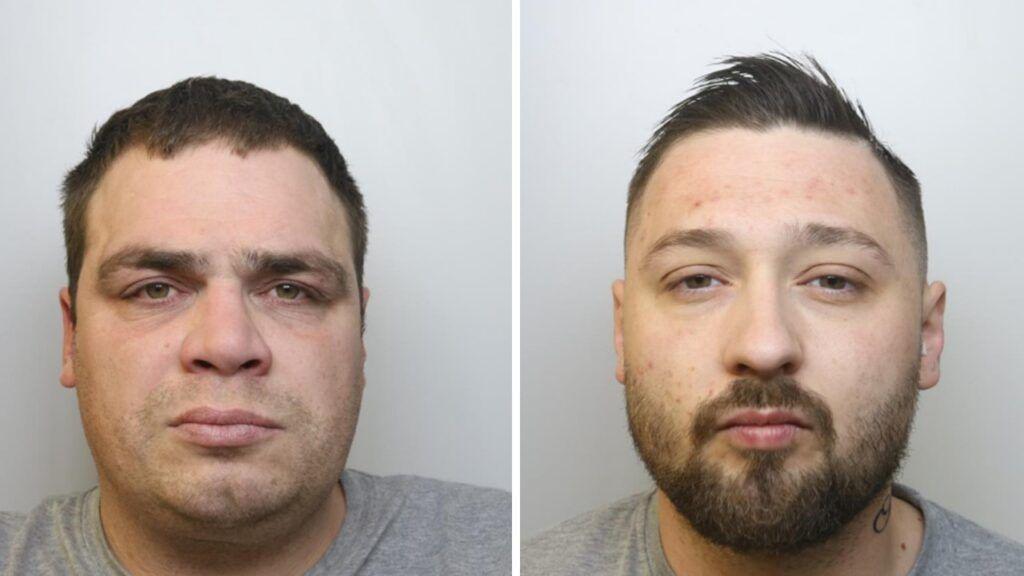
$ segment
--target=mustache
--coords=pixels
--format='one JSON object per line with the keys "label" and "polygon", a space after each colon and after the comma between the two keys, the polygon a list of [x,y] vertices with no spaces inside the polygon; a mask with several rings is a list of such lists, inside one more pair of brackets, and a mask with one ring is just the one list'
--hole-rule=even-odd
{"label": "mustache", "polygon": [[766,380],[744,378],[732,381],[726,391],[715,398],[704,402],[698,406],[690,431],[694,447],[699,447],[710,441],[717,431],[718,424],[727,413],[736,409],[753,408],[783,408],[801,412],[809,421],[813,428],[814,433],[822,435],[827,445],[832,445],[835,440],[835,433],[832,412],[823,398],[816,394],[803,388],[795,379],[787,376],[781,376]]}

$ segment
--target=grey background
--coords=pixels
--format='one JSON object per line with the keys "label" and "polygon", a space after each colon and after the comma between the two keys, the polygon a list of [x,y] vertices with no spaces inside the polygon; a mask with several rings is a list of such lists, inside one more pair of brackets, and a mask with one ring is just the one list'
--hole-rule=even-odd
{"label": "grey background", "polygon": [[82,2],[0,3],[0,123],[0,255],[6,271],[0,296],[0,510],[27,510],[47,494],[77,491],[95,484],[95,472],[82,434],[74,393],[59,386],[60,346],[59,288],[66,283],[57,194],[63,173],[81,159],[92,127],[146,94],[190,75],[213,75],[253,82],[292,100],[321,121],[339,145],[365,195],[371,227],[365,282],[373,291],[367,318],[368,386],[349,466],[375,473],[411,473],[510,489],[511,485],[511,226],[512,3],[506,0],[407,2]]}
{"label": "grey background", "polygon": [[622,235],[627,184],[640,148],[660,119],[717,57],[778,49],[815,54],[850,94],[862,102],[881,137],[916,171],[922,183],[932,259],[930,277],[946,281],[949,287],[942,380],[937,388],[924,393],[903,480],[936,501],[1016,540],[1024,540],[1024,458],[1024,442],[1018,424],[1024,411],[1024,388],[1018,384],[1024,321],[1022,244],[1024,116],[1020,103],[1024,82],[1020,61],[1024,48],[1022,4],[1007,2],[737,2],[733,1],[627,2],[522,0],[522,32],[521,473],[522,532],[523,536],[651,485],[629,443],[620,385],[614,380],[611,281],[622,276]]}

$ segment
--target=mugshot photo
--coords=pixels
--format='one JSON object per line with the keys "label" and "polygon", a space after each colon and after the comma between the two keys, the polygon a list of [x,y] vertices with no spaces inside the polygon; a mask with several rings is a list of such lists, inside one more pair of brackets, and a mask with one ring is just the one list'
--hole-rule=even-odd
{"label": "mugshot photo", "polygon": [[381,4],[248,2],[161,4],[57,2],[2,6],[4,91],[3,243],[15,277],[3,294],[4,384],[0,389],[5,462],[0,522],[0,574],[508,574],[511,569],[511,187],[512,105],[510,2]]}
{"label": "mugshot photo", "polygon": [[1024,402],[1013,373],[1022,336],[1017,301],[1021,201],[1016,155],[1024,125],[1014,100],[1023,85],[1016,61],[1024,49],[1012,22],[1021,11],[1005,3],[851,4],[720,2],[627,4],[523,1],[522,24],[521,560],[524,574],[1021,573],[1021,502],[1015,488],[1024,478],[1013,424]]}

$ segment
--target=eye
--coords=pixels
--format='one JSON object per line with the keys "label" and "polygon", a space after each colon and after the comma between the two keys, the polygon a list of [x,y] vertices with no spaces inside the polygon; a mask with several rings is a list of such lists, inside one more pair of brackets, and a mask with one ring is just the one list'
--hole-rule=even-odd
{"label": "eye", "polygon": [[712,287],[717,280],[709,275],[703,274],[698,274],[684,277],[679,284],[689,290],[699,290]]}
{"label": "eye", "polygon": [[163,300],[170,297],[174,288],[169,284],[160,282],[148,283],[140,289],[139,294],[143,295],[150,300]]}
{"label": "eye", "polygon": [[672,290],[685,294],[700,294],[714,289],[723,284],[722,281],[708,274],[694,274],[684,277],[674,283],[671,287]]}
{"label": "eye", "polygon": [[307,291],[303,288],[295,284],[289,283],[282,283],[274,286],[273,291],[274,295],[280,299],[293,301],[298,300],[308,295]]}
{"label": "eye", "polygon": [[846,278],[836,275],[825,275],[811,281],[811,285],[817,283],[819,287],[836,291],[844,291],[853,286],[853,282]]}

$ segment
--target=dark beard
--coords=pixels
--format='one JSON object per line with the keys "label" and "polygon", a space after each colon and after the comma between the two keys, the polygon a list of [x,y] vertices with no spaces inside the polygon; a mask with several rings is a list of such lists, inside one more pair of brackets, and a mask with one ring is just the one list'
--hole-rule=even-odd
{"label": "dark beard", "polygon": [[[836,437],[831,412],[824,400],[799,386],[792,378],[780,377],[769,381],[735,380],[725,394],[698,407],[687,436],[668,412],[627,372],[626,394],[630,428],[635,445],[651,476],[679,512],[704,539],[742,554],[789,555],[825,542],[834,536],[877,497],[892,480],[904,458],[916,407],[918,362],[914,363],[900,390],[879,402],[876,410],[857,418],[847,440],[848,453],[836,454]],[[719,463],[706,459],[705,449],[715,436],[717,423],[726,412],[735,408],[781,407],[799,410],[810,419],[821,450],[820,464],[799,471],[786,468],[792,450],[748,450],[740,453],[745,463],[744,469],[730,478]],[[681,467],[678,462],[677,450],[686,439],[693,449]]]}

